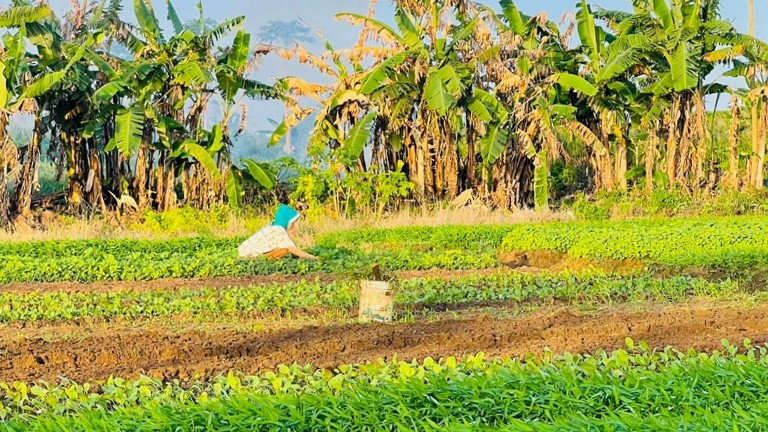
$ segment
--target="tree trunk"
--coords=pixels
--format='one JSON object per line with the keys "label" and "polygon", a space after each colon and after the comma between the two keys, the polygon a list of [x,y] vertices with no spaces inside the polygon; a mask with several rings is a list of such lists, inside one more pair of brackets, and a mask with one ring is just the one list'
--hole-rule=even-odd
{"label": "tree trunk", "polygon": [[[693,141],[695,144],[695,162],[691,165],[694,172],[694,182],[693,186],[697,188],[701,187],[704,182],[708,181],[705,169],[711,141],[711,136],[707,127],[707,112],[703,97],[699,92],[694,99],[694,133]],[[710,174],[714,174],[713,170],[710,170]]]}
{"label": "tree trunk", "polygon": [[84,189],[83,172],[82,168],[83,164],[80,160],[81,156],[78,146],[78,138],[62,131],[62,140],[66,146],[67,162],[67,194],[70,206],[79,210],[82,206],[85,198],[84,193]]}
{"label": "tree trunk", "polygon": [[745,179],[744,184],[747,188],[755,186],[755,176],[757,168],[757,163],[760,131],[759,124],[759,99],[754,99],[750,108],[750,126],[751,148],[751,152],[750,157],[747,163],[747,170],[745,174]]}
{"label": "tree trunk", "polygon": [[435,152],[431,159],[433,160],[434,170],[434,183],[435,197],[442,200],[445,196],[446,186],[446,166],[448,162],[450,143],[450,136],[446,136],[435,144]]}
{"label": "tree trunk", "polygon": [[138,151],[137,159],[134,183],[134,187],[138,199],[137,203],[140,209],[145,209],[149,203],[149,199],[147,187],[147,170],[148,166],[147,157],[147,150],[142,146]]}
{"label": "tree trunk", "polygon": [[41,145],[42,139],[46,132],[46,128],[42,121],[39,112],[36,117],[31,143],[28,146],[25,159],[16,189],[14,195],[14,200],[12,206],[12,211],[18,214],[26,216],[31,211],[32,195],[34,187],[38,179],[38,166],[41,150]]}
{"label": "tree trunk", "polygon": [[416,162],[417,166],[416,169],[417,175],[415,184],[417,193],[424,200],[426,193],[426,155],[424,139],[421,136],[416,143]]}
{"label": "tree trunk", "polygon": [[97,150],[95,142],[91,140],[89,144],[90,161],[89,165],[88,177],[86,183],[85,191],[87,195],[90,206],[94,209],[98,207],[100,208],[102,212],[106,213],[106,206],[103,195],[102,166],[98,150]]}
{"label": "tree trunk", "polygon": [[666,173],[670,186],[676,182],[676,161],[678,141],[679,137],[677,133],[678,131],[678,124],[680,113],[680,95],[674,96],[672,105],[667,115],[667,130],[666,157]]}
{"label": "tree trunk", "polygon": [[144,132],[138,152],[136,166],[134,181],[134,190],[136,191],[138,208],[142,211],[148,208],[152,203],[150,194],[151,190],[150,183],[152,179],[151,175],[153,162],[152,158],[153,154],[151,147],[152,139],[154,131],[154,123],[149,120],[145,122]]}
{"label": "tree trunk", "polygon": [[[611,150],[609,145],[612,119],[608,113],[604,111],[599,114],[599,124],[598,122],[599,131],[595,132],[599,139],[602,145],[601,147],[592,149],[595,171],[595,181],[597,190],[610,192],[614,190],[616,185],[615,170],[616,172],[616,164],[611,157]],[[592,131],[596,130],[593,126]]]}
{"label": "tree trunk", "polygon": [[448,199],[455,199],[459,194],[460,175],[459,170],[459,160],[458,147],[451,142],[451,144],[447,150],[447,155],[445,172],[447,187]]}
{"label": "tree trunk", "polygon": [[658,153],[659,138],[655,131],[656,130],[651,130],[646,149],[645,158],[645,174],[646,190],[650,193],[654,187],[654,172],[656,164],[657,153]]}
{"label": "tree trunk", "polygon": [[473,126],[470,122],[467,127],[467,156],[466,169],[467,183],[471,189],[476,190],[478,185],[476,157],[475,146],[475,142],[474,142],[476,134]]}
{"label": "tree trunk", "polygon": [[757,127],[758,131],[757,140],[754,179],[754,187],[757,189],[763,189],[764,185],[764,164],[766,152],[766,122],[768,115],[768,105],[761,97],[759,111],[759,117],[757,125],[752,127]]}
{"label": "tree trunk", "polygon": [[164,195],[164,200],[162,204],[162,208],[166,211],[172,210],[176,205],[177,197],[175,188],[176,184],[176,180],[175,171],[173,166],[169,166],[166,171],[166,178],[164,182],[165,191],[163,195]]}
{"label": "tree trunk", "polygon": [[6,183],[6,177],[5,173],[6,171],[2,160],[0,160],[0,229],[6,228],[10,222],[10,198],[8,192],[8,187]]}
{"label": "tree trunk", "polygon": [[615,159],[615,176],[618,188],[621,191],[625,191],[628,189],[627,170],[627,145],[620,127],[616,124],[614,128],[615,132],[614,133],[617,138],[618,144]]}
{"label": "tree trunk", "polygon": [[154,204],[158,211],[165,211],[164,205],[165,199],[165,193],[166,189],[164,183],[166,178],[165,173],[165,158],[166,152],[164,149],[160,154],[158,162],[158,166],[155,172],[154,180],[155,200]]}
{"label": "tree trunk", "polygon": [[[15,166],[18,162],[15,156],[5,151],[5,145],[12,146],[13,144],[7,141],[7,127],[9,119],[6,111],[0,110],[0,229],[5,228],[10,222],[10,197],[8,193],[8,188],[6,176],[6,172],[10,169],[11,166]],[[11,161],[6,159],[14,156]]]}
{"label": "tree trunk", "polygon": [[739,170],[739,156],[738,151],[741,109],[740,107],[738,98],[734,96],[731,103],[731,125],[729,137],[729,168],[726,182],[726,186],[731,188],[738,189],[740,177]]}
{"label": "tree trunk", "polygon": [[[424,158],[424,171],[425,175],[424,179],[425,185],[425,196],[432,198],[435,196],[436,190],[435,149],[434,135],[427,132],[425,132],[422,142]],[[434,127],[431,123],[429,126]]]}
{"label": "tree trunk", "polygon": [[421,195],[421,193],[418,189],[419,179],[418,163],[417,150],[417,146],[412,137],[405,142],[405,155],[407,163],[407,168],[409,181],[415,185],[417,197]]}
{"label": "tree trunk", "polygon": [[691,163],[691,134],[690,119],[687,115],[688,113],[686,104],[684,113],[685,113],[682,130],[679,135],[679,142],[677,148],[677,165],[675,177],[676,181],[684,185],[688,185],[691,178],[690,161]]}

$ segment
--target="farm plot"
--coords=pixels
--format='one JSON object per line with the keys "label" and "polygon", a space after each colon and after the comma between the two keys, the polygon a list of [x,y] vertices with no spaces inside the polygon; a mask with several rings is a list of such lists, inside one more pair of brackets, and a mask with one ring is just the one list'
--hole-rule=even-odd
{"label": "farm plot", "polygon": [[[1,430],[54,430],[103,427],[134,430],[151,415],[161,430],[210,410],[210,421],[222,424],[249,412],[256,428],[269,422],[302,422],[295,415],[317,416],[304,423],[355,428],[356,422],[340,413],[378,393],[383,399],[396,393],[414,405],[403,405],[401,430],[483,424],[514,428],[527,421],[532,431],[627,423],[660,408],[642,404],[631,382],[590,381],[596,377],[653,375],[642,378],[658,383],[691,364],[691,380],[709,380],[725,393],[744,390],[723,376],[765,372],[764,349],[752,347],[768,342],[768,301],[760,277],[768,247],[759,233],[768,222],[754,218],[674,220],[669,226],[657,221],[584,224],[546,224],[520,227],[452,227],[354,231],[318,239],[315,250],[325,258],[320,263],[239,261],[233,256],[238,239],[188,239],[165,242],[112,241],[0,245],[0,253],[5,257],[0,305],[0,370]],[[549,367],[575,388],[545,403],[539,388],[509,395],[510,401],[497,413],[478,406],[443,418],[414,416],[430,393],[447,409],[449,395],[477,395],[480,388],[505,393],[522,368],[533,378],[535,365]],[[397,288],[394,324],[359,324],[355,320],[359,280],[373,263],[382,263]],[[661,426],[701,418],[713,425],[729,425],[744,420],[762,428],[759,418],[719,416],[735,405],[719,404],[706,413],[681,400],[691,394],[669,395],[670,411],[654,420]],[[602,411],[584,411],[580,418],[570,414],[565,400],[583,397],[610,400]],[[471,357],[467,364],[484,365],[478,377],[452,362],[414,364],[411,360],[463,358],[483,352],[488,361]],[[546,269],[536,268],[530,257],[542,250],[558,254]],[[624,347],[628,337],[645,343],[643,351],[598,354]],[[613,240],[611,252],[580,253],[591,241],[600,244]],[[388,381],[370,371],[398,369],[398,376]],[[759,407],[760,401],[743,399],[742,410]],[[707,255],[683,253],[693,246],[706,249]],[[685,353],[653,350],[670,347]],[[524,399],[528,408],[513,407]],[[746,346],[740,350],[723,340]],[[574,364],[590,373],[574,372]],[[727,354],[701,355],[718,350]]]}

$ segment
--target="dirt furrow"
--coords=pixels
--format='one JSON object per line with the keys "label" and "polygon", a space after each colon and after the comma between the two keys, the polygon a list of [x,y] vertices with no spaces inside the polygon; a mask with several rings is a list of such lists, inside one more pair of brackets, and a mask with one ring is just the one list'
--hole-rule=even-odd
{"label": "dirt furrow", "polygon": [[227,332],[214,335],[198,332],[170,335],[157,330],[139,334],[105,333],[78,341],[47,342],[39,340],[0,344],[0,381],[54,380],[63,376],[79,381],[105,378],[112,375],[130,378],[143,374],[159,377],[188,379],[194,376],[203,377],[230,370],[255,373],[295,362],[323,367],[392,358],[409,359],[431,357],[462,356],[483,351],[489,356],[523,356],[530,353],[539,353],[548,348],[557,353],[583,353],[603,349],[610,350],[623,346],[626,337],[646,342],[653,347],[693,348],[707,350],[720,348],[721,339],[726,338],[734,342],[749,338],[758,343],[768,342],[768,305],[746,310],[720,305],[687,305],[656,306],[640,311],[616,309],[588,316],[569,311],[539,312],[514,319],[499,319],[480,315],[469,319],[403,324],[388,324],[319,326],[252,333],[242,332]]}

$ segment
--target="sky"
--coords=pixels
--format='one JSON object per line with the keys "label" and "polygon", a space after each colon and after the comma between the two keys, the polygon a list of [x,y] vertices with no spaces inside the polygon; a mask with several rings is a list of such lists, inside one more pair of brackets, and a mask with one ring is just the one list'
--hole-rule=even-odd
{"label": "sky", "polygon": [[[262,26],[273,20],[286,20],[301,19],[325,35],[337,49],[354,45],[358,34],[358,28],[336,20],[333,15],[342,12],[366,13],[369,0],[201,0],[206,17],[219,21],[241,15],[246,16],[245,29],[256,35]],[[518,7],[524,14],[533,15],[546,11],[550,19],[557,22],[566,11],[574,11],[577,0],[516,0]],[[277,59],[266,60],[254,78],[270,83],[276,76],[295,75],[306,75],[306,71],[296,65]],[[734,23],[737,28],[746,34],[748,26],[747,0],[722,0],[722,17]],[[260,103],[249,122],[251,127],[264,129],[269,125],[267,118],[280,117],[279,104]],[[757,36],[768,41],[768,26],[763,25],[768,17],[768,0],[755,0]],[[196,0],[175,0],[174,5],[183,21],[197,19]],[[609,9],[631,9],[631,0],[591,0],[590,3]],[[392,16],[392,8],[389,0],[380,0],[377,14],[382,19]],[[69,8],[69,0],[48,0],[52,7],[62,14]],[[165,0],[152,0],[161,22],[165,19]],[[132,0],[124,0],[124,17],[129,20],[133,19]],[[480,0],[489,5],[498,7],[498,0]],[[319,43],[311,46],[317,53],[323,49]],[[0,5],[7,6],[11,0],[0,0]]]}
{"label": "sky", "polygon": [[[355,40],[356,31],[347,24],[337,22],[334,18],[335,14],[341,12],[356,12],[361,13],[367,10],[368,0],[202,0],[206,15],[219,21],[237,15],[246,15],[246,28],[255,32],[270,20],[289,20],[300,18],[319,29],[337,45],[350,44]],[[578,0],[517,0],[516,3],[522,12],[531,15],[546,11],[551,19],[557,19],[567,11],[573,11]],[[747,15],[747,0],[722,0],[723,17],[733,22],[746,33],[748,20]],[[192,19],[197,17],[196,0],[175,0],[174,5],[183,19]],[[756,0],[756,17],[758,36],[768,37],[768,28],[759,25],[768,15],[768,2],[764,0]],[[607,9],[628,9],[632,6],[630,0],[593,0],[589,2]],[[392,15],[388,0],[380,0],[379,13],[381,17]],[[68,8],[69,0],[48,0],[57,11],[63,11]],[[158,12],[165,10],[164,0],[152,0]],[[126,12],[131,16],[132,0],[124,0]],[[482,2],[496,7],[499,3],[494,0],[480,0]],[[11,0],[0,0],[0,4],[9,4]]]}

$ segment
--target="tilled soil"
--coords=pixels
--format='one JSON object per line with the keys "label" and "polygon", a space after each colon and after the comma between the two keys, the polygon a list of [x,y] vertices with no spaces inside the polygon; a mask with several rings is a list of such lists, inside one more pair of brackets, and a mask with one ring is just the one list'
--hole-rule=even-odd
{"label": "tilled soil", "polygon": [[611,350],[624,346],[626,336],[658,348],[670,346],[683,350],[691,349],[708,350],[721,348],[721,339],[726,338],[736,343],[748,337],[758,344],[768,341],[768,304],[745,310],[724,305],[651,305],[641,311],[615,309],[592,315],[582,315],[574,311],[538,312],[515,319],[499,319],[484,315],[458,320],[389,324],[358,324],[319,326],[259,332],[227,332],[215,334],[192,332],[176,335],[154,330],[139,334],[105,333],[75,341],[47,342],[41,339],[18,342],[0,342],[0,381],[53,381],[62,376],[79,381],[104,379],[111,375],[131,378],[144,374],[160,378],[200,378],[231,370],[256,373],[294,362],[328,368],[344,364],[396,358],[405,360],[454,356],[460,357],[482,351],[489,357],[512,356],[540,353],[548,348],[555,352],[588,353],[600,349]]}

